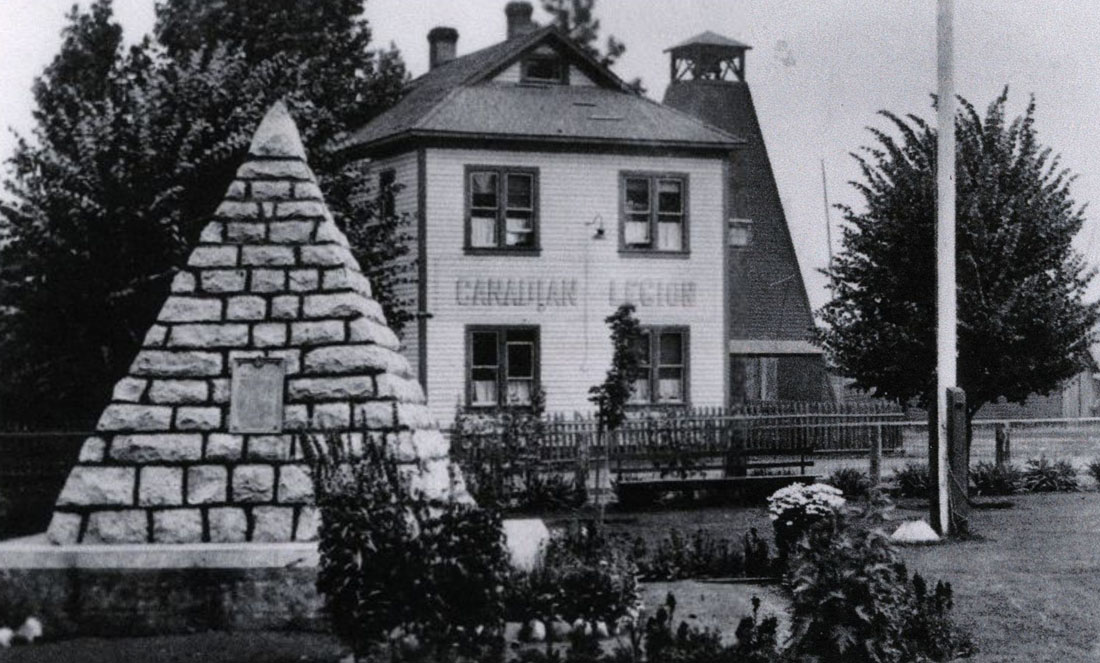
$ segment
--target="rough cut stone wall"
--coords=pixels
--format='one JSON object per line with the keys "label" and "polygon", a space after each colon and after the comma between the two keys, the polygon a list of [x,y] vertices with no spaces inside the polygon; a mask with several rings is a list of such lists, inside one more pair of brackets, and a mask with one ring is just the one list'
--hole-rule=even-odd
{"label": "rough cut stone wall", "polygon": [[[170,294],[125,378],[119,381],[97,427],[98,435],[87,440],[58,500],[48,534],[54,543],[303,541],[315,538],[318,525],[310,475],[296,434],[305,432],[340,431],[352,445],[387,444],[413,471],[413,487],[435,496],[465,493],[452,476],[446,442],[429,417],[421,387],[398,351],[398,343],[348,247],[347,239],[334,223],[306,160],[299,134],[281,102],[270,110],[255,134],[247,158],[182,271],[175,276]],[[230,373],[235,359],[254,356],[281,357],[285,362],[283,435],[229,434]]]}

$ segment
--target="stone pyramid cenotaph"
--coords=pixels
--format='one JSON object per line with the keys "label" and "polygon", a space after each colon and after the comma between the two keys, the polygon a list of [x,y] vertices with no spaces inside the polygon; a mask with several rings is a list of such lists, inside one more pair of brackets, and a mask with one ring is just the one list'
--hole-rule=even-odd
{"label": "stone pyramid cenotaph", "polygon": [[57,544],[286,542],[314,540],[318,525],[309,467],[304,461],[299,434],[339,433],[349,445],[386,444],[400,463],[414,464],[412,487],[434,497],[466,497],[448,458],[448,444],[430,419],[421,387],[414,378],[342,232],[336,226],[306,160],[298,129],[281,101],[266,114],[252,140],[247,157],[186,263],[171,283],[171,292],[125,377],[118,382],[97,426],[97,435],[87,439],[57,501],[47,538]]}

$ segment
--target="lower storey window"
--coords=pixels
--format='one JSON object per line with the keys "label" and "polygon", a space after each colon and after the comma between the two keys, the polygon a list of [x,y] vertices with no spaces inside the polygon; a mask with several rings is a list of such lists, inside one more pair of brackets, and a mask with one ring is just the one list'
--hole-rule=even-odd
{"label": "lower storey window", "polygon": [[637,404],[679,404],[688,402],[687,384],[688,372],[688,331],[682,328],[651,327],[643,329],[638,348],[642,372],[635,381],[631,402]]}
{"label": "lower storey window", "polygon": [[467,374],[467,398],[469,405],[477,407],[506,406],[525,406],[531,404],[533,395],[538,388],[538,329],[529,327],[474,327],[468,329],[467,336],[468,369]]}

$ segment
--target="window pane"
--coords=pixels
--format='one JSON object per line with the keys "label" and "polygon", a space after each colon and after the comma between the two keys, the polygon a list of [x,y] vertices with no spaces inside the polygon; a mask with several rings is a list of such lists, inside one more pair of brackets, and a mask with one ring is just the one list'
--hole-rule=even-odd
{"label": "window pane", "polygon": [[647,179],[627,178],[625,186],[625,202],[627,212],[646,212],[650,209],[649,198],[649,182]]}
{"label": "window pane", "polygon": [[648,373],[645,377],[637,379],[633,382],[634,388],[629,401],[632,403],[651,403],[650,384]]}
{"label": "window pane", "polygon": [[640,246],[648,246],[650,243],[650,238],[648,217],[644,214],[640,219],[633,217],[629,218],[625,224],[624,233],[624,241],[627,245]]}
{"label": "window pane", "polygon": [[533,345],[529,343],[515,343],[509,342],[507,345],[507,376],[510,378],[534,378],[534,356]]}
{"label": "window pane", "polygon": [[471,219],[471,235],[470,242],[472,247],[492,247],[496,246],[496,221],[495,214],[486,215],[484,212],[473,211]]}
{"label": "window pane", "polygon": [[658,187],[658,211],[664,213],[664,212],[679,213],[683,211],[682,200],[682,182],[678,180],[659,180]]}
{"label": "window pane", "polygon": [[528,210],[533,208],[533,179],[531,175],[513,174],[507,175],[507,204],[510,209],[523,209]]}
{"label": "window pane", "polygon": [[497,334],[494,332],[476,332],[472,334],[472,364],[475,366],[487,366],[494,367],[498,365],[497,346]]}
{"label": "window pane", "polygon": [[678,217],[669,217],[663,216],[659,218],[658,229],[658,248],[662,250],[675,251],[679,251],[683,250],[683,227]]}
{"label": "window pane", "polygon": [[659,360],[661,365],[681,365],[684,363],[683,358],[683,336],[679,333],[663,333],[660,338],[660,358]]}
{"label": "window pane", "polygon": [[562,81],[562,64],[559,58],[553,57],[548,58],[544,57],[530,58],[525,61],[525,78],[550,81]]}
{"label": "window pane", "polygon": [[507,384],[507,403],[511,405],[529,405],[531,402],[531,397],[533,389],[533,380],[509,380]]}
{"label": "window pane", "polygon": [[506,242],[508,246],[534,246],[533,222],[530,216],[511,212],[506,220]]}
{"label": "window pane", "polygon": [[635,342],[634,349],[638,356],[640,365],[648,368],[650,355],[650,334],[647,332],[643,332]]}
{"label": "window pane", "polygon": [[472,385],[471,394],[472,405],[495,405],[498,403],[497,394],[497,383],[495,379],[490,380],[474,380]]}
{"label": "window pane", "polygon": [[472,172],[470,176],[471,196],[471,206],[477,208],[497,208],[497,174],[492,172]]}
{"label": "window pane", "polygon": [[684,400],[683,395],[683,368],[660,368],[658,376],[658,402],[679,402]]}

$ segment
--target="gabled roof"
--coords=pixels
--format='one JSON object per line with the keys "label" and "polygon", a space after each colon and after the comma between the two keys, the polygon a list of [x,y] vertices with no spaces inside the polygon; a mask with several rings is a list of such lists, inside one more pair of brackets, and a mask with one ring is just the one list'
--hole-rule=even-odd
{"label": "gabled roof", "polygon": [[705,31],[688,39],[665,50],[665,52],[668,52],[691,46],[717,46],[749,50],[753,47],[736,40],[731,39],[710,31]]}
{"label": "gabled roof", "polygon": [[[740,139],[681,112],[644,98],[611,72],[590,57],[552,25],[446,62],[413,81],[404,97],[397,104],[342,140],[340,148],[366,152],[402,140],[421,137],[448,138],[484,138],[535,141],[683,146],[705,148],[728,148],[741,143]],[[546,44],[556,48],[596,84],[591,86],[501,84],[491,79],[534,48]]]}

